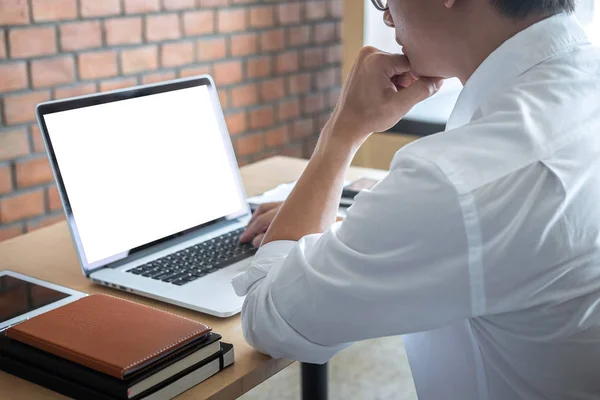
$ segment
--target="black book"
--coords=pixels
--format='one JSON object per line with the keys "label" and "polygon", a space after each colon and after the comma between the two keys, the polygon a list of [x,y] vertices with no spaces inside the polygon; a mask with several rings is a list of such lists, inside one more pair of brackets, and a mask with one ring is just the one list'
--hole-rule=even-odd
{"label": "black book", "polygon": [[130,375],[124,380],[118,379],[30,346],[0,334],[0,354],[16,361],[20,361],[51,372],[59,378],[63,378],[82,384],[97,392],[104,393],[114,398],[125,400],[131,399],[186,369],[201,362],[219,352],[220,348],[219,342],[221,335],[212,332],[200,341],[193,342],[185,346],[176,352]]}
{"label": "black book", "polygon": [[[131,400],[166,400],[171,399],[186,391],[230,365],[234,362],[234,352],[231,344],[221,342],[219,351],[201,362],[191,366],[157,385],[131,398]],[[4,354],[0,358],[0,369],[6,372],[75,399],[96,400],[118,400],[119,398],[93,389],[85,384],[73,381],[55,373]]]}

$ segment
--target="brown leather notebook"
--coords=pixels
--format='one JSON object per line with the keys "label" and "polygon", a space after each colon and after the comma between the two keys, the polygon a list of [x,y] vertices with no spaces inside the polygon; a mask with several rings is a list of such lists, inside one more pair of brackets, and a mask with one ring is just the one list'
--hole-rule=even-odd
{"label": "brown leather notebook", "polygon": [[80,299],[74,302],[35,317],[9,328],[6,333],[10,338],[116,378],[123,379],[128,375],[145,367],[191,342],[198,340],[212,329],[201,323],[170,313],[130,301],[111,296],[95,294]]}

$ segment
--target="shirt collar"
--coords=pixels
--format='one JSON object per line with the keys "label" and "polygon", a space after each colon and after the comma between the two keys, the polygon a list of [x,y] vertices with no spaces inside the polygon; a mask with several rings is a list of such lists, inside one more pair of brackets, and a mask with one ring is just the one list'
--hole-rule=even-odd
{"label": "shirt collar", "polygon": [[469,123],[484,100],[498,89],[536,65],[570,48],[590,41],[583,28],[574,16],[564,13],[553,16],[535,24],[517,34],[505,42],[484,61],[465,84],[446,126],[446,130],[454,129]]}

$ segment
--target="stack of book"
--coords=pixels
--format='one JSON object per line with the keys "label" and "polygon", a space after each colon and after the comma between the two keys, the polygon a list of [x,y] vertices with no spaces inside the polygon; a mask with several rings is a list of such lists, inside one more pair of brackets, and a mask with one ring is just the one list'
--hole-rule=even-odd
{"label": "stack of book", "polygon": [[208,378],[233,363],[233,346],[221,341],[221,336],[204,324],[136,303],[105,295],[90,295],[74,302],[35,317],[11,327],[0,336],[0,369],[27,380],[73,398],[91,400],[104,400],[171,399]]}

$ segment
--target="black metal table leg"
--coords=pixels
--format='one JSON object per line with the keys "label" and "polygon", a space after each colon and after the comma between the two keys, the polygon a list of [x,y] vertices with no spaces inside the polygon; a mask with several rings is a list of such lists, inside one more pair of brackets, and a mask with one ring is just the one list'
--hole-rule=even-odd
{"label": "black metal table leg", "polygon": [[301,363],[301,395],[303,400],[327,400],[328,396],[328,364],[315,364]]}

